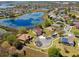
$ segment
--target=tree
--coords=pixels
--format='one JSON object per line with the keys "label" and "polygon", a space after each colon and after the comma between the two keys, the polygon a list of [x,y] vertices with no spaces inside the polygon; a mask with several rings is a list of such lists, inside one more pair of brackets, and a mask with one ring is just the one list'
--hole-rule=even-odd
{"label": "tree", "polygon": [[73,14],[69,14],[69,17],[73,16],[71,15]]}
{"label": "tree", "polygon": [[77,29],[75,28],[77,27],[73,27],[71,30],[71,32],[75,34],[76,35],[78,35],[79,34],[79,30]]}
{"label": "tree", "polygon": [[32,36],[33,38],[35,36],[35,32],[34,31],[30,29],[28,32],[28,34]]}
{"label": "tree", "polygon": [[79,55],[74,55],[71,57],[79,57]]}
{"label": "tree", "polygon": [[43,22],[45,23],[45,27],[52,25],[52,21],[49,19],[47,19]]}
{"label": "tree", "polygon": [[70,8],[68,8],[68,12],[70,12]]}
{"label": "tree", "polygon": [[45,28],[45,22],[43,22],[37,25],[41,28]]}
{"label": "tree", "polygon": [[66,21],[67,24],[72,24],[74,22],[69,19],[67,20]]}
{"label": "tree", "polygon": [[75,19],[77,17],[74,15],[72,15],[72,18]]}
{"label": "tree", "polygon": [[21,50],[24,46],[25,44],[20,41],[17,40],[14,45],[18,50]]}
{"label": "tree", "polygon": [[11,18],[15,18],[16,17],[14,13],[11,13],[9,17]]}
{"label": "tree", "polygon": [[19,33],[27,33],[27,31],[26,27],[19,27],[18,32]]}
{"label": "tree", "polygon": [[12,34],[5,34],[3,37],[4,40],[9,42],[10,45],[13,45],[16,40],[16,36]]}
{"label": "tree", "polygon": [[65,14],[67,14],[67,9],[65,9]]}
{"label": "tree", "polygon": [[59,51],[61,50],[54,47],[51,47],[50,49],[49,47],[48,54],[50,57],[58,57],[62,56]]}
{"label": "tree", "polygon": [[59,12],[58,11],[54,14],[57,16]]}

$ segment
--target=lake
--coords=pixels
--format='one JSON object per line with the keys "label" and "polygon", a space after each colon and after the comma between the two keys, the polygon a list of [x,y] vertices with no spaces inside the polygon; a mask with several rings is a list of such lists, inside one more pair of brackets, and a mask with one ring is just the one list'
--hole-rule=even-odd
{"label": "lake", "polygon": [[1,19],[0,21],[0,25],[9,27],[13,28],[17,28],[23,26],[29,28],[27,27],[32,27],[36,26],[36,25],[41,23],[42,22],[43,22],[42,16],[45,14],[42,12],[32,12],[34,13],[26,14],[25,14],[21,16],[14,19],[9,18],[5,19]]}

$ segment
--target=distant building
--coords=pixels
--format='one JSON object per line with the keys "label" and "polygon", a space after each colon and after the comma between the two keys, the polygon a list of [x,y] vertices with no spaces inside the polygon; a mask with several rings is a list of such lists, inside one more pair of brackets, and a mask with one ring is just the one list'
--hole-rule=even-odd
{"label": "distant building", "polygon": [[54,31],[56,29],[54,28],[50,26],[51,27],[48,27],[44,28],[50,31]]}
{"label": "distant building", "polygon": [[55,38],[59,35],[56,33],[52,33],[52,37]]}
{"label": "distant building", "polygon": [[79,28],[79,22],[74,22],[75,25],[78,30]]}
{"label": "distant building", "polygon": [[1,11],[0,14],[0,18],[2,18],[6,15],[5,14],[4,15]]}
{"label": "distant building", "polygon": [[69,16],[67,15],[64,16],[65,19],[69,19]]}

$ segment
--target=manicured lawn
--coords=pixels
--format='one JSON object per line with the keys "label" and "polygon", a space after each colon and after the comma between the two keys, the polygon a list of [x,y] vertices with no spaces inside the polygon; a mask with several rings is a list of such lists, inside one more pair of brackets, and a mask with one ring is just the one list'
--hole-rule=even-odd
{"label": "manicured lawn", "polygon": [[74,47],[65,45],[61,43],[59,43],[59,39],[58,38],[53,41],[53,46],[55,46],[55,47],[60,49],[60,53],[64,56],[68,56],[79,55],[79,51],[77,50],[79,50],[77,42],[78,39],[76,38],[74,38],[75,43],[76,41],[76,46]]}

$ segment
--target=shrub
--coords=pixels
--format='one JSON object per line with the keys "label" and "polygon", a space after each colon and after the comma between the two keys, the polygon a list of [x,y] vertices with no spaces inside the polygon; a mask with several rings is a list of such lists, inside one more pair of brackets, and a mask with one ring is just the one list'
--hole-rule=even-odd
{"label": "shrub", "polygon": [[13,44],[16,40],[16,36],[12,34],[5,34],[3,37],[4,41],[8,41],[9,43],[9,44],[13,45]]}
{"label": "shrub", "polygon": [[51,47],[50,49],[49,47],[48,54],[50,57],[61,57],[62,56],[59,51],[61,50],[54,47]]}
{"label": "shrub", "polygon": [[15,44],[14,44],[17,49],[20,50],[23,48],[24,44],[19,41],[16,41]]}

